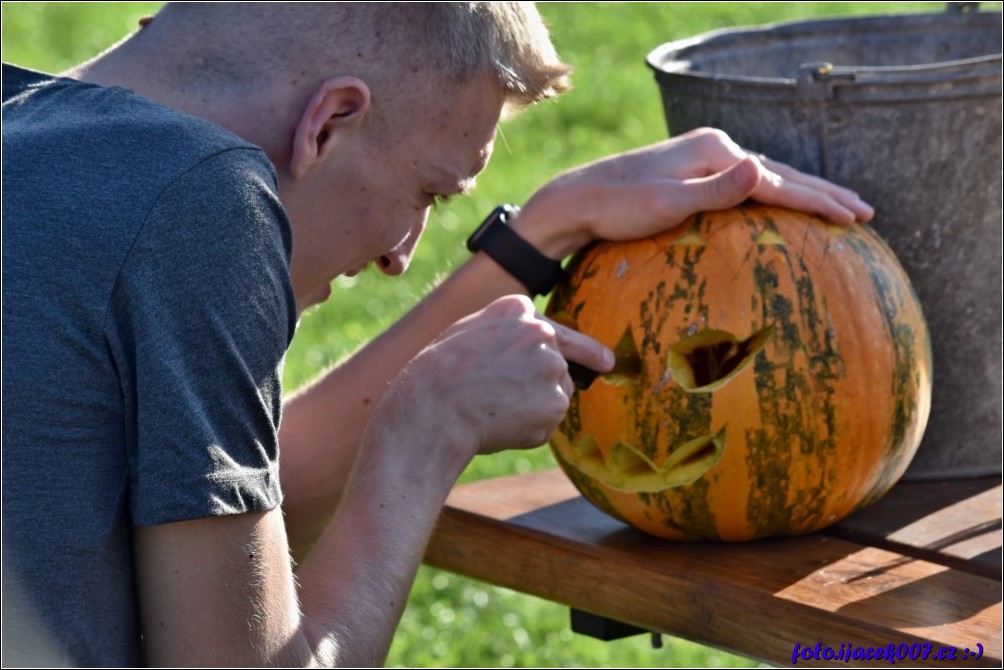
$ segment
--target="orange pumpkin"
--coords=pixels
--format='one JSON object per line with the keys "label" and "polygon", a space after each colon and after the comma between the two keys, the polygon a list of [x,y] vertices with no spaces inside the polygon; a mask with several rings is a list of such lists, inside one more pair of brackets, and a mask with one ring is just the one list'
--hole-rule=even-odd
{"label": "orange pumpkin", "polygon": [[930,343],[920,304],[894,254],[868,226],[838,227],[803,213],[751,204],[724,211],[700,214],[658,237],[626,243],[600,243],[572,259],[570,283],[556,289],[546,312],[616,349],[620,374],[607,375],[573,397],[568,413],[551,440],[556,459],[582,494],[599,508],[650,534],[666,538],[740,540],[818,530],[882,496],[902,475],[919,445],[929,412],[931,387]]}

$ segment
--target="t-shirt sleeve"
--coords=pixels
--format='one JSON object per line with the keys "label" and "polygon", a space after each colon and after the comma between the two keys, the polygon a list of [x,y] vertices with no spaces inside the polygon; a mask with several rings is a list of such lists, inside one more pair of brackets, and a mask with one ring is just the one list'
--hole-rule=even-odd
{"label": "t-shirt sleeve", "polygon": [[281,411],[281,375],[283,359],[295,326],[295,305],[289,273],[290,237],[288,221],[274,193],[274,175],[256,151],[234,148],[207,159],[173,181],[158,198],[142,226],[117,279],[106,318],[106,337],[121,380],[133,524],[152,525],[204,517],[271,509],[282,502],[278,473],[278,428]]}

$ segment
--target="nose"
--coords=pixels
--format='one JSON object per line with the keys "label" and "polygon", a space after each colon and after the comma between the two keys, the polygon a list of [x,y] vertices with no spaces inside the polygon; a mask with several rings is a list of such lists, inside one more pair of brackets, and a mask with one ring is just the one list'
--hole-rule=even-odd
{"label": "nose", "polygon": [[407,270],[424,228],[426,218],[424,214],[419,221],[411,228],[405,238],[393,249],[378,259],[378,266],[383,273],[389,276],[399,276]]}
{"label": "nose", "polygon": [[404,273],[410,263],[410,258],[399,252],[395,249],[381,256],[378,260],[378,266],[383,273],[389,276],[398,276]]}

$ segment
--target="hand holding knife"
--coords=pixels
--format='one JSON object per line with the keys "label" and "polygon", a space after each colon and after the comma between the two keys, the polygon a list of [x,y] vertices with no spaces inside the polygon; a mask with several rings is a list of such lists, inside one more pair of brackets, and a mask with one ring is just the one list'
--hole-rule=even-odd
{"label": "hand holding knife", "polygon": [[[569,374],[577,389],[582,390],[588,389],[597,378],[602,378],[607,383],[617,385],[627,384],[636,382],[641,372],[641,358],[630,329],[627,328],[613,349],[614,357],[614,363],[610,370],[602,372],[567,358]],[[573,318],[567,314],[557,314],[550,317],[553,322],[577,332],[581,332]]]}

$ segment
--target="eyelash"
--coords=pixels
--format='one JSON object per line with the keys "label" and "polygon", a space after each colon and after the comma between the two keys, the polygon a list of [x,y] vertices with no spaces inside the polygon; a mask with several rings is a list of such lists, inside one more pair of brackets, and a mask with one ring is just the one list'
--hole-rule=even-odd
{"label": "eyelash", "polygon": [[433,208],[447,205],[451,201],[453,197],[452,195],[433,194],[425,194],[431,200],[431,204]]}

